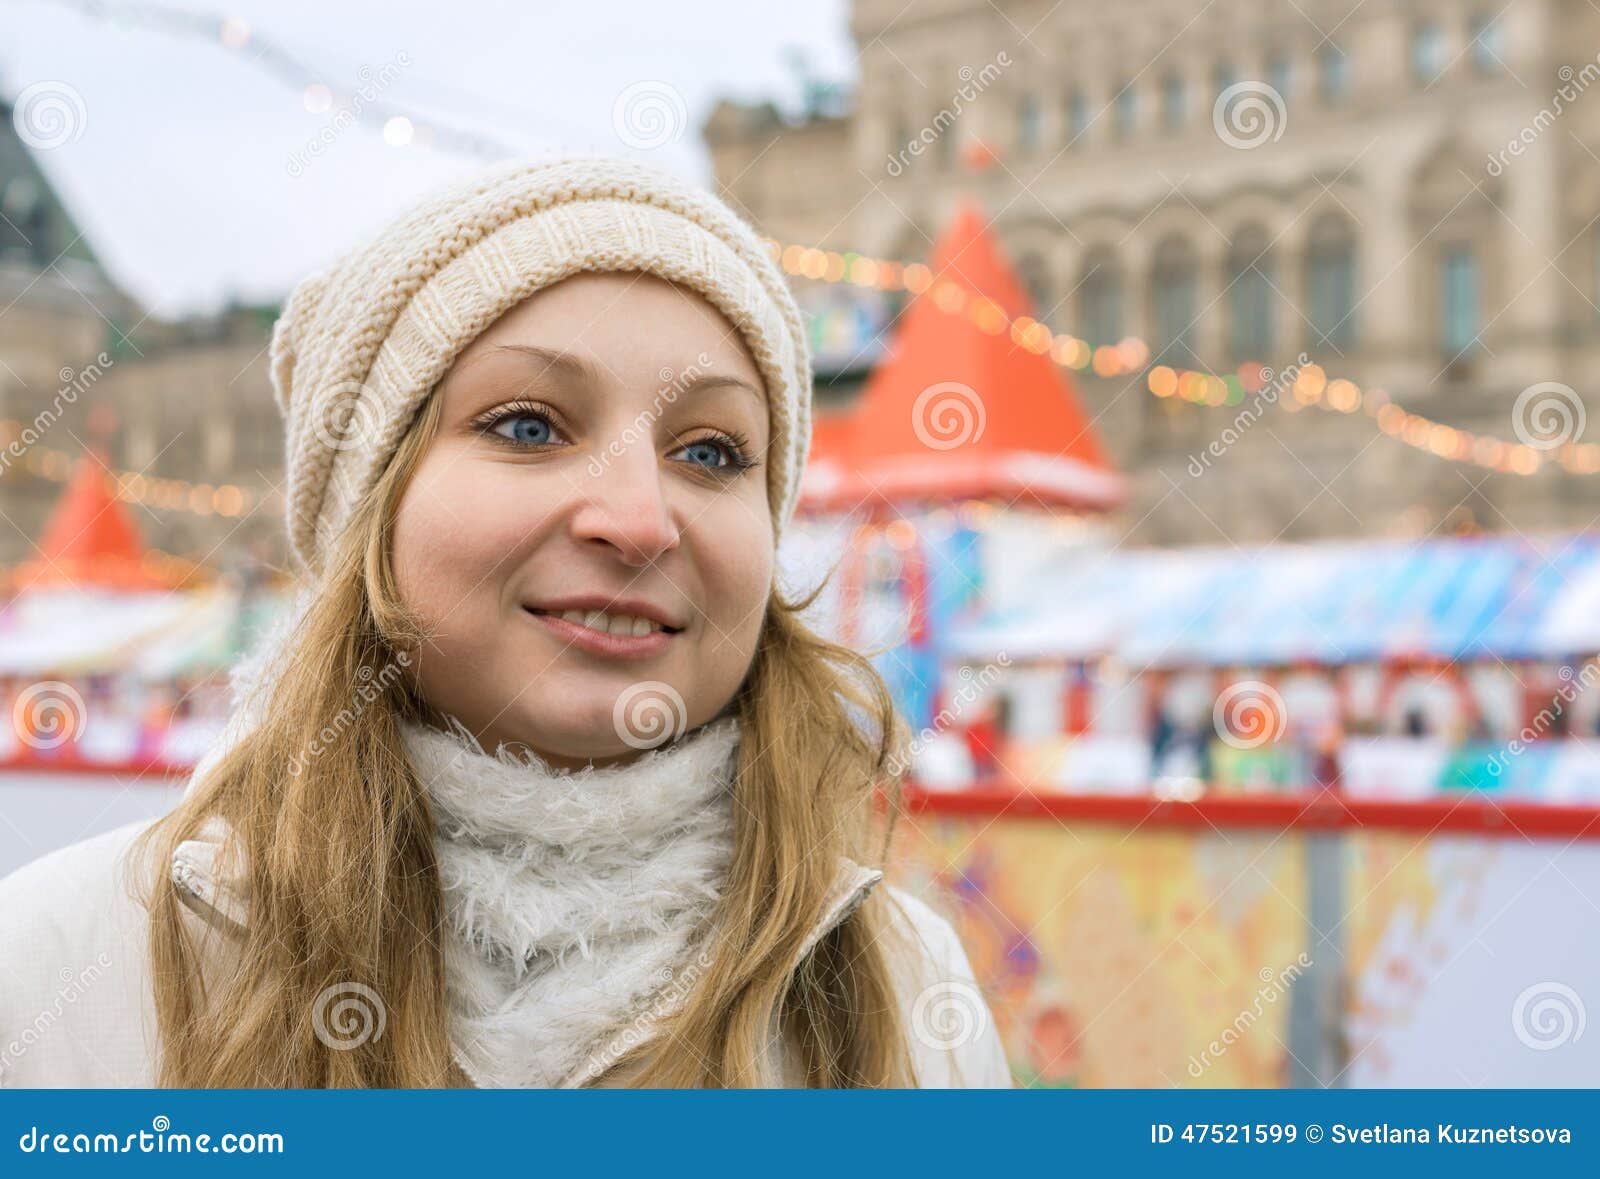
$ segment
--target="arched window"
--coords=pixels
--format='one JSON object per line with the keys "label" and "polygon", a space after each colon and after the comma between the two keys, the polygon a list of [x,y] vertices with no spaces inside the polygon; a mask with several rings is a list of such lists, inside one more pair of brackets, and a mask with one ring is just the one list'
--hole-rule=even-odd
{"label": "arched window", "polygon": [[1596,308],[1595,316],[1600,317],[1600,229],[1596,229],[1592,236],[1592,268],[1591,278],[1592,300]]}
{"label": "arched window", "polygon": [[1048,267],[1043,257],[1036,253],[1026,253],[1019,258],[1017,268],[1020,277],[1033,304],[1033,313],[1039,320],[1048,322],[1053,318],[1054,302]]}
{"label": "arched window", "polygon": [[1133,132],[1136,126],[1138,110],[1137,103],[1137,94],[1134,81],[1129,81],[1119,88],[1114,98],[1114,125],[1118,139],[1128,138]]}
{"label": "arched window", "polygon": [[1084,136],[1089,126],[1089,111],[1088,100],[1082,91],[1074,90],[1067,99],[1066,121],[1068,146],[1072,145]]}
{"label": "arched window", "polygon": [[1447,359],[1454,360],[1472,352],[1477,347],[1480,329],[1479,267],[1476,254],[1471,245],[1462,243],[1447,247],[1439,257],[1440,273],[1441,345]]}
{"label": "arched window", "polygon": [[1219,96],[1229,88],[1235,84],[1237,80],[1236,75],[1230,62],[1219,62],[1214,66],[1212,75],[1213,99]]}
{"label": "arched window", "polygon": [[1345,52],[1331,42],[1326,42],[1317,52],[1319,98],[1327,105],[1342,103],[1348,95],[1348,60]]}
{"label": "arched window", "polygon": [[1287,53],[1275,53],[1269,61],[1267,68],[1267,83],[1287,105],[1292,96],[1294,81],[1292,60]]}
{"label": "arched window", "polygon": [[1180,129],[1187,117],[1187,86],[1185,80],[1178,74],[1169,74],[1164,79],[1162,85],[1162,118],[1165,129],[1171,132]]}
{"label": "arched window", "polygon": [[1504,70],[1504,39],[1495,14],[1484,12],[1474,16],[1471,27],[1471,52],[1474,65],[1481,74],[1492,74]]}
{"label": "arched window", "polygon": [[1444,35],[1440,26],[1432,21],[1422,21],[1413,28],[1411,46],[1412,69],[1415,80],[1425,86],[1436,80],[1442,73],[1446,65],[1446,49]]}
{"label": "arched window", "polygon": [[1031,153],[1037,149],[1041,140],[1041,114],[1038,102],[1032,94],[1021,96],[1018,105],[1018,120],[1017,141],[1019,150],[1025,153]]}
{"label": "arched window", "polygon": [[1250,227],[1240,232],[1230,247],[1227,264],[1228,270],[1229,346],[1232,357],[1238,360],[1266,360],[1274,346],[1272,261],[1267,233],[1259,227]]}
{"label": "arched window", "polygon": [[1152,308],[1156,352],[1166,364],[1189,365],[1195,362],[1192,343],[1195,317],[1197,313],[1197,266],[1193,252],[1187,242],[1179,238],[1167,238],[1157,246],[1152,273]]}
{"label": "arched window", "polygon": [[1121,269],[1114,254],[1107,248],[1090,253],[1077,288],[1079,335],[1092,346],[1115,343],[1121,340],[1125,334],[1123,326],[1123,285]]}
{"label": "arched window", "polygon": [[1313,333],[1312,349],[1330,347],[1342,351],[1354,343],[1355,335],[1355,309],[1356,247],[1354,235],[1347,222],[1337,215],[1330,215],[1318,221],[1312,228],[1307,267],[1310,320]]}

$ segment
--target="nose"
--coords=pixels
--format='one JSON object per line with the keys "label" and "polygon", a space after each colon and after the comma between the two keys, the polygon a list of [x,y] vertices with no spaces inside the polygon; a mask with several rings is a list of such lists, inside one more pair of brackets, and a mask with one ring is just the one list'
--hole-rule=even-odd
{"label": "nose", "polygon": [[580,500],[572,518],[573,535],[581,542],[608,546],[628,565],[644,567],[679,545],[680,533],[655,454],[648,445],[630,445],[619,455],[610,455],[598,468],[584,473],[577,491]]}

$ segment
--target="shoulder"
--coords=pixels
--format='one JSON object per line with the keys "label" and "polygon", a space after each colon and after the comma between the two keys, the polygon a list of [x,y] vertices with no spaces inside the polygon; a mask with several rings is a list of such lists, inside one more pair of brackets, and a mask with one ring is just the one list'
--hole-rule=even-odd
{"label": "shoulder", "polygon": [[921,1088],[1010,1088],[1014,1084],[995,1021],[954,925],[927,902],[898,886],[885,883],[883,889],[897,937],[891,949],[902,999],[902,1011]]}
{"label": "shoulder", "polygon": [[152,822],[141,820],[49,853],[0,879],[0,1084],[117,1086],[143,1082],[142,1071],[128,1066],[129,1055],[118,1050],[142,1045],[143,1026],[139,1010],[149,974],[144,907],[138,896],[142,878],[130,856],[131,844]]}
{"label": "shoulder", "polygon": [[85,929],[98,928],[112,909],[121,911],[125,903],[135,903],[136,876],[129,858],[134,840],[149,827],[151,820],[140,820],[42,855],[0,880],[0,933],[9,946],[17,939],[57,939]]}

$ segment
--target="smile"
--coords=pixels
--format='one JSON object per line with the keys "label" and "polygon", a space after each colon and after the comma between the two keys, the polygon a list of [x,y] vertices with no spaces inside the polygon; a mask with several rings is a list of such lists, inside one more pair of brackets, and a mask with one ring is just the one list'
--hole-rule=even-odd
{"label": "smile", "polygon": [[528,616],[572,645],[594,654],[610,656],[640,657],[660,653],[681,630],[637,615],[607,613],[599,611],[567,610],[554,613],[525,607]]}

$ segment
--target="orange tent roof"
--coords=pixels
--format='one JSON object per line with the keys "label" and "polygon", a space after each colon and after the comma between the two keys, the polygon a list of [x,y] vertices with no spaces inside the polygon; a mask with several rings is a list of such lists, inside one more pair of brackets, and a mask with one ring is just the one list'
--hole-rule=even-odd
{"label": "orange tent roof", "polygon": [[165,583],[149,567],[137,529],[124,504],[114,496],[105,464],[95,455],[87,455],[79,461],[38,542],[40,556],[19,566],[15,580],[18,588],[70,585],[131,589],[161,588]]}
{"label": "orange tent roof", "polygon": [[[859,402],[845,420],[818,417],[799,506],[811,510],[849,509],[866,501],[943,500],[989,497],[1053,507],[1107,510],[1126,498],[1125,482],[1110,464],[1066,374],[1047,357],[1016,344],[1009,332],[987,333],[965,315],[943,311],[928,292],[914,298],[902,316],[887,358],[871,374]],[[932,292],[942,279],[994,301],[1011,320],[1034,312],[1028,296],[985,226],[976,206],[965,204],[934,247]]]}

